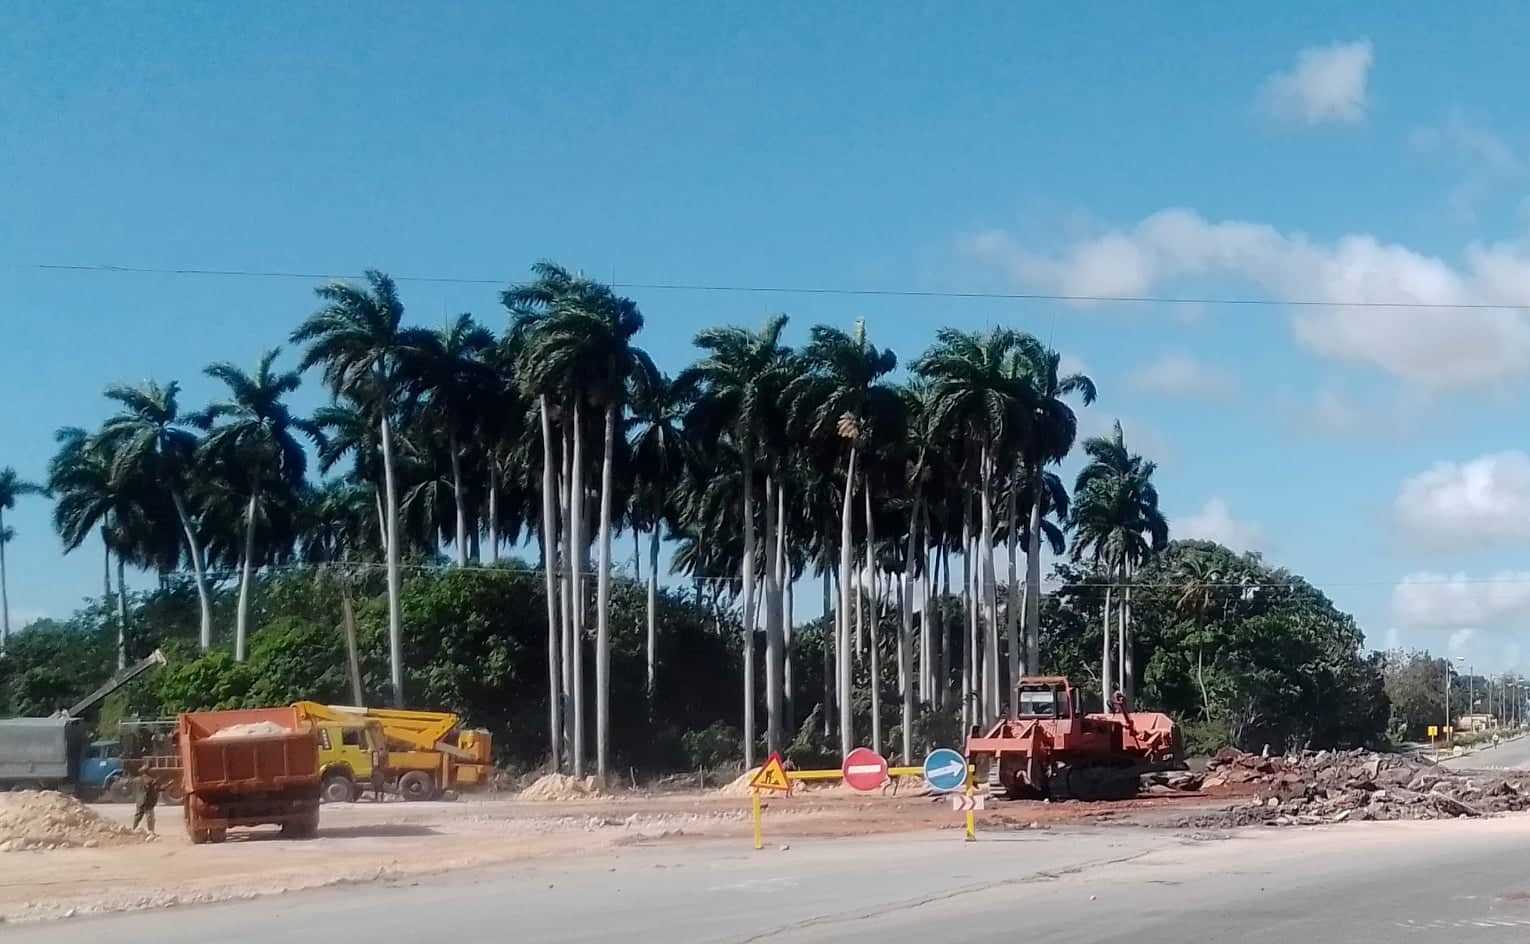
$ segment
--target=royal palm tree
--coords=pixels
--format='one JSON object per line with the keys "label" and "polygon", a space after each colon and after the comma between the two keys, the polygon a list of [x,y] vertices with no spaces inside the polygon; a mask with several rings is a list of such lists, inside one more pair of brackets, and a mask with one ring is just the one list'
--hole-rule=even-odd
{"label": "royal palm tree", "polygon": [[228,387],[228,398],[213,403],[194,417],[196,424],[209,431],[198,449],[203,461],[213,465],[244,501],[242,549],[238,556],[241,571],[234,640],[234,660],[244,662],[247,644],[249,595],[255,566],[257,522],[266,497],[293,499],[304,485],[308,457],[297,437],[298,432],[318,443],[321,434],[313,421],[292,414],[282,399],[301,387],[301,375],[298,371],[276,372],[273,368],[281,349],[274,347],[263,354],[252,374],[227,361],[209,365],[204,372]]}
{"label": "royal palm tree", "polygon": [[[993,519],[992,484],[997,476],[996,456],[1023,441],[1029,430],[1032,406],[1026,386],[1016,382],[1011,362],[1026,340],[1024,335],[1009,329],[995,328],[983,335],[946,328],[937,332],[935,345],[919,359],[915,370],[934,384],[931,424],[935,430],[952,434],[977,445],[976,468],[971,470],[970,454],[965,463],[977,481],[980,500],[980,529],[968,557],[975,555],[978,573],[968,631],[970,661],[983,663],[981,677],[974,673],[970,684],[981,691],[968,694],[969,721],[988,720],[1000,710],[998,702],[997,592],[993,556]],[[978,656],[978,609],[986,612],[988,629],[983,653]]]}
{"label": "royal palm tree", "polygon": [[588,280],[575,280],[573,290],[560,295],[545,316],[527,334],[524,364],[530,387],[540,390],[562,387],[572,393],[576,439],[579,435],[580,404],[586,402],[603,416],[597,577],[596,682],[596,776],[605,783],[609,759],[610,643],[609,634],[611,531],[613,522],[615,489],[616,433],[630,383],[652,383],[659,373],[646,352],[631,343],[645,321],[634,301],[617,295],[605,286]]}
{"label": "royal palm tree", "polygon": [[742,476],[742,597],[742,634],[744,641],[744,767],[753,767],[754,759],[754,525],[754,477],[762,437],[771,410],[776,409],[789,375],[789,351],[780,341],[787,315],[772,315],[758,331],[736,326],[709,327],[696,335],[695,344],[705,355],[675,379],[684,396],[695,396],[695,403],[684,421],[709,451],[718,447],[719,436],[728,435],[736,449]]}
{"label": "royal palm tree", "polygon": [[[898,366],[892,349],[880,349],[869,341],[863,321],[857,321],[851,334],[821,324],[813,327],[801,357],[808,370],[793,384],[787,395],[794,424],[810,439],[839,441],[846,457],[840,515],[840,628],[838,634],[841,748],[846,755],[855,746],[851,712],[851,671],[849,639],[853,511],[856,482],[863,481],[863,495],[869,498],[867,474],[857,466],[869,448],[901,440],[905,422],[904,405],[895,387],[881,380]],[[867,561],[873,560],[871,523],[868,517]],[[874,689],[878,682],[874,674],[871,681]]]}
{"label": "royal palm tree", "polygon": [[[1130,578],[1139,564],[1168,545],[1168,523],[1158,506],[1158,494],[1152,480],[1157,465],[1128,450],[1120,422],[1116,421],[1110,435],[1086,439],[1084,448],[1091,461],[1080,471],[1075,485],[1072,518],[1075,560],[1088,554],[1107,576],[1104,639],[1102,661],[1102,685],[1107,703],[1113,683],[1129,700],[1134,693],[1135,672],[1130,624]],[[1120,606],[1115,673],[1111,672],[1111,582],[1126,582]]]}
{"label": "royal palm tree", "polygon": [[632,398],[632,414],[628,421],[626,433],[632,464],[633,505],[630,516],[636,527],[647,527],[650,536],[646,616],[646,687],[651,703],[655,692],[658,562],[663,524],[674,517],[670,512],[674,493],[689,465],[690,444],[683,431],[683,418],[690,405],[670,378],[660,375],[647,382],[636,384]]}
{"label": "royal palm tree", "polygon": [[[1040,555],[1043,515],[1050,510],[1066,517],[1066,503],[1059,480],[1054,489],[1044,487],[1042,481],[1047,467],[1061,462],[1072,449],[1077,434],[1077,419],[1065,398],[1076,394],[1086,407],[1095,401],[1097,394],[1093,381],[1083,373],[1060,374],[1060,354],[1033,338],[1025,337],[1017,350],[1018,374],[1027,391],[1025,397],[1032,416],[1018,452],[1027,482],[1011,482],[1011,491],[1024,487],[1033,496],[1062,495],[1064,501],[1031,501],[1029,519],[1026,529],[1025,666],[1031,672],[1038,672],[1039,652]],[[1010,646],[1017,644],[1011,633]]]}
{"label": "royal palm tree", "polygon": [[42,485],[21,479],[13,467],[0,468],[0,648],[4,648],[10,633],[10,625],[4,544],[14,532],[4,525],[4,512],[14,508],[17,498],[28,495],[47,495],[47,489]]}
{"label": "royal palm tree", "polygon": [[485,359],[496,341],[492,333],[476,323],[470,314],[461,314],[441,330],[422,334],[415,345],[406,349],[401,362],[401,389],[411,406],[422,408],[419,420],[426,428],[440,429],[445,435],[450,469],[455,517],[454,533],[458,566],[466,566],[468,559],[468,521],[466,488],[462,471],[463,447],[471,440],[477,412],[486,405],[495,378]]}
{"label": "royal palm tree", "polygon": [[753,767],[755,730],[754,711],[755,524],[753,481],[759,449],[773,401],[778,403],[789,375],[789,352],[779,341],[788,317],[779,314],[768,319],[758,332],[735,326],[705,329],[693,341],[705,353],[702,359],[680,374],[675,381],[683,396],[695,398],[685,426],[696,432],[707,449],[715,449],[720,435],[730,436],[737,450],[742,477],[742,620],[744,647],[744,750],[746,767]]}
{"label": "royal palm tree", "polygon": [[385,500],[391,696],[394,706],[403,706],[402,617],[400,599],[400,565],[399,494],[395,473],[392,419],[399,365],[407,350],[426,334],[401,327],[404,309],[393,280],[376,269],[365,272],[366,288],[339,281],[315,289],[323,305],[291,334],[292,343],[308,345],[300,364],[300,371],[322,365],[324,381],[336,397],[346,396],[367,406],[378,427],[382,458]]}
{"label": "royal palm tree", "polygon": [[181,418],[178,400],[179,384],[173,381],[163,386],[150,381],[138,386],[112,385],[104,394],[123,408],[105,422],[98,437],[113,456],[113,479],[155,483],[168,494],[181,529],[193,572],[200,605],[200,646],[205,650],[211,647],[211,596],[208,584],[202,540],[199,535],[199,518],[188,501],[198,437]]}

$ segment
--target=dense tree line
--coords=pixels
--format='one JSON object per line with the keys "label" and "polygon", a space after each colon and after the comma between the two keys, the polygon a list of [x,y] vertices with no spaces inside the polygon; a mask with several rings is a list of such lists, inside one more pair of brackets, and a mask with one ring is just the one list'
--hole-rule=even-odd
{"label": "dense tree line", "polygon": [[[472,660],[417,677],[410,658],[448,648],[456,630],[429,636],[404,587],[446,561],[466,576],[512,552],[537,556],[535,598],[517,575],[516,626],[479,612],[496,629],[480,643],[540,653],[543,752],[552,765],[607,776],[622,723],[707,680],[662,671],[675,646],[675,596],[659,589],[660,542],[670,542],[670,571],[691,581],[685,611],[740,656],[740,751],[752,763],[758,734],[771,751],[801,740],[802,708],[816,704],[814,737],[884,746],[885,699],[896,707],[898,752],[910,757],[922,719],[950,717],[963,729],[1004,712],[1012,678],[1064,666],[1102,698],[1116,692],[1228,725],[1231,736],[1357,740],[1364,730],[1297,730],[1287,711],[1326,710],[1334,685],[1359,684],[1356,697],[1380,693],[1358,661],[1359,631],[1311,588],[1229,601],[1225,588],[1263,565],[1215,560],[1199,578],[1183,571],[1158,504],[1153,463],[1130,451],[1120,427],[1082,444],[1089,460],[1069,490],[1056,471],[1076,445],[1077,415],[1097,397],[1090,378],[1061,372],[1061,355],[1021,330],[940,331],[900,376],[898,355],[873,343],[865,327],[812,326],[798,349],[785,344],[787,317],[699,332],[695,361],[668,375],[639,347],[645,320],[634,301],[572,271],[543,262],[501,294],[506,313],[498,332],[463,314],[436,331],[407,327],[397,286],[381,272],[317,288],[318,308],[292,332],[297,369],[282,370],[280,349],[266,351],[248,372],[226,362],[205,368],[226,393],[201,409],[186,410],[175,381],[107,388],[117,411],[97,430],[61,429],[47,484],[66,551],[97,538],[104,553],[104,601],[94,612],[113,626],[119,664],[138,639],[167,633],[128,599],[124,566],[160,573],[167,594],[184,578],[196,602],[195,644],[206,653],[227,633],[227,676],[257,692],[285,646],[303,646],[290,619],[330,628],[342,611],[339,665],[368,663],[367,679],[350,678],[350,695],[428,702],[444,693],[435,683]],[[261,612],[256,592],[301,563],[327,576],[329,610]],[[619,533],[632,535],[642,611],[638,665],[626,663],[616,602],[633,588],[614,573]],[[317,370],[332,400],[308,418],[285,405],[309,369]],[[1257,671],[1290,672],[1327,674],[1303,698],[1258,687]],[[1041,594],[1042,549],[1070,557],[1061,594]],[[794,626],[794,591],[819,583],[824,618]],[[382,687],[369,634],[375,606],[382,607]],[[534,701],[519,675],[515,712]],[[535,605],[540,639],[524,637]],[[15,479],[1,500],[33,489]],[[457,692],[481,716],[491,706]]]}

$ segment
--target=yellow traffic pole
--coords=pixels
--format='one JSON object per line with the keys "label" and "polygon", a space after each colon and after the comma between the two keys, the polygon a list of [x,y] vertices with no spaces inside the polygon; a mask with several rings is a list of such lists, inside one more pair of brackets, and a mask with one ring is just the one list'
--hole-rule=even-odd
{"label": "yellow traffic pole", "polygon": [[[974,842],[976,838],[975,831],[975,815],[970,802],[965,814],[965,841]],[[973,770],[969,765],[967,776],[965,795],[971,801],[975,793],[973,779]]]}
{"label": "yellow traffic pole", "polygon": [[751,791],[752,801],[752,813],[753,827],[754,849],[759,850],[763,849],[762,824],[762,807],[759,789]]}

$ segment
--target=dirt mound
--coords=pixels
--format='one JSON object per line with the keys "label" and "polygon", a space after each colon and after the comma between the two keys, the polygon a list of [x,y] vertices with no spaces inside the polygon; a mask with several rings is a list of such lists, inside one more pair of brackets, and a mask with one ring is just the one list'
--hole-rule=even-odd
{"label": "dirt mound", "polygon": [[518,793],[519,799],[538,801],[553,801],[582,799],[599,797],[603,793],[597,788],[594,776],[587,776],[582,779],[559,773],[550,773],[540,777]]}
{"label": "dirt mound", "polygon": [[1466,817],[1530,809],[1530,773],[1452,771],[1420,758],[1358,750],[1340,752],[1324,751],[1269,757],[1229,749],[1218,753],[1207,766],[1204,787],[1228,784],[1252,785],[1258,798],[1245,806],[1175,822],[1178,827],[1230,827],[1261,824],[1276,826],[1309,825],[1356,820],[1432,819]]}
{"label": "dirt mound", "polygon": [[75,799],[53,791],[19,791],[0,795],[0,851],[72,848],[140,843],[147,840],[147,835],[105,819]]}
{"label": "dirt mound", "polygon": [[757,766],[747,770],[732,781],[717,790],[718,795],[734,797],[747,797],[751,794],[750,784],[761,768]]}
{"label": "dirt mound", "polygon": [[266,737],[287,734],[289,730],[276,722],[266,721],[259,721],[232,725],[208,735],[207,740],[219,740],[241,738]]}

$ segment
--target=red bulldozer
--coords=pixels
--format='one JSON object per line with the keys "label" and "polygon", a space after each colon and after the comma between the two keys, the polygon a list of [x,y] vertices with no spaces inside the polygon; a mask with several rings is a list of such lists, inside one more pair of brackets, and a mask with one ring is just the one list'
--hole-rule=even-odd
{"label": "red bulldozer", "polygon": [[1141,773],[1183,767],[1181,738],[1173,720],[1163,713],[1129,711],[1120,692],[1112,699],[1114,711],[1086,714],[1080,708],[1079,691],[1064,677],[1023,677],[1016,687],[1012,716],[1001,719],[984,732],[975,726],[965,748],[968,759],[986,778],[992,795],[1014,799],[1046,797],[1085,799],[1123,798],[1136,794]]}

